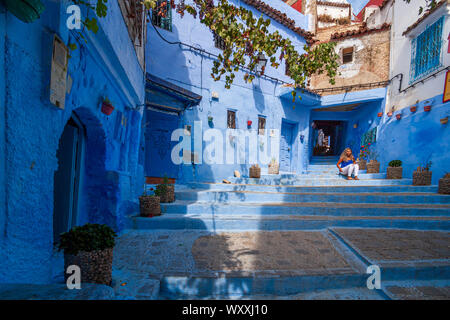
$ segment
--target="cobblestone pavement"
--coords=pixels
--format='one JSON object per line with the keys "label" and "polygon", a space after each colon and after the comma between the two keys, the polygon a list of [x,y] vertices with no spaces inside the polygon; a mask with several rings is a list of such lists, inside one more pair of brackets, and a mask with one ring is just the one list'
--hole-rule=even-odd
{"label": "cobblestone pavement", "polygon": [[371,262],[380,264],[382,266],[396,266],[413,263],[427,265],[431,263],[435,266],[442,265],[450,265],[450,232],[428,231],[387,229],[342,229],[338,228],[334,231],[345,240],[348,244],[354,248]]}
{"label": "cobblestone pavement", "polygon": [[433,286],[422,286],[408,287],[394,286],[390,286],[385,289],[390,293],[393,298],[401,300],[450,300],[450,286],[441,287]]}

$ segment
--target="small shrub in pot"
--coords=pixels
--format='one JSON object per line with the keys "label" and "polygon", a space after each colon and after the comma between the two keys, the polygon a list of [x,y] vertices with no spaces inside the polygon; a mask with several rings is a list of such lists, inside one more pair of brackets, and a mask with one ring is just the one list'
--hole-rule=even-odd
{"label": "small shrub in pot", "polygon": [[[140,216],[143,217],[150,217],[157,216],[161,215],[160,198],[159,196],[152,194],[148,194],[145,184],[144,189],[144,193],[139,198],[140,212]],[[153,191],[153,187],[149,190]]]}
{"label": "small shrub in pot", "polygon": [[[112,277],[112,272],[113,250],[115,242],[116,233],[109,226],[102,224],[91,224],[89,223],[82,226],[78,226],[73,228],[69,231],[61,234],[59,241],[57,245],[58,249],[64,251],[64,265],[65,271],[71,265],[75,265],[79,267],[81,271],[81,283],[96,283],[100,284],[111,285]],[[64,272],[66,280],[71,275]]]}
{"label": "small shrub in pot", "polygon": [[443,194],[450,194],[450,173],[446,173],[443,178],[442,177],[439,181],[438,188],[438,193]]}
{"label": "small shrub in pot", "polygon": [[387,173],[386,178],[389,179],[402,179],[402,161],[400,160],[391,160],[393,161],[389,162],[389,165],[387,169]]}
{"label": "small shrub in pot", "polygon": [[431,166],[432,162],[430,161],[423,167],[418,167],[417,170],[413,172],[413,185],[421,185],[419,186],[426,185],[431,185],[432,177],[432,172],[428,170],[432,167]]}
{"label": "small shrub in pot", "polygon": [[164,176],[162,184],[157,185],[155,191],[155,195],[160,197],[160,202],[163,203],[170,203],[175,201],[174,185],[169,183],[167,176]]}

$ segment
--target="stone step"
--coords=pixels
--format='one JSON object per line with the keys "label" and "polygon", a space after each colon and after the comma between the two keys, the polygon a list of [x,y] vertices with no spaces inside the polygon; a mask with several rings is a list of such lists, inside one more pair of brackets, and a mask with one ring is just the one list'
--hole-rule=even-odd
{"label": "stone step", "polygon": [[287,193],[281,192],[241,191],[206,190],[200,191],[192,190],[176,191],[176,199],[183,201],[196,201],[220,203],[241,202],[263,203],[268,202],[323,202],[356,203],[419,203],[450,204],[450,195],[442,195],[434,193],[424,193],[414,192],[410,193],[384,192],[363,192],[354,194],[342,192],[309,192]]}
{"label": "stone step", "polygon": [[399,193],[404,192],[409,193],[413,192],[430,193],[437,193],[438,189],[437,185],[423,186],[401,185],[391,185],[371,186],[351,184],[336,186],[299,186],[273,185],[251,184],[236,184],[214,183],[202,183],[192,182],[185,185],[175,185],[175,191],[188,190],[199,190],[234,191],[249,191],[272,192],[312,192],[327,193],[338,192],[342,193],[387,192],[395,192]]}
{"label": "stone step", "polygon": [[194,201],[181,201],[179,200],[172,203],[161,203],[162,214],[187,214],[244,215],[248,214],[257,215],[319,215],[350,216],[360,215],[367,216],[378,216],[382,215],[395,216],[450,216],[450,204],[408,204],[386,203],[349,203],[327,202],[291,203],[283,202],[275,203],[241,202],[219,203]]}
{"label": "stone step", "polygon": [[378,179],[350,180],[350,181],[343,178],[336,176],[335,178],[319,177],[315,177],[313,176],[309,177],[306,176],[293,179],[259,178],[232,178],[230,182],[237,184],[248,184],[271,185],[280,185],[303,186],[337,186],[352,185],[371,186],[394,185],[412,185],[412,179],[400,179],[396,180]]}
{"label": "stone step", "polygon": [[[265,179],[263,180],[271,179],[279,181],[280,179],[292,181],[295,181],[303,179],[315,179],[334,178],[332,179],[340,178],[345,179],[345,176],[339,174],[337,170],[326,172],[309,172],[305,174],[300,175],[296,175],[286,176],[262,174],[260,179]],[[376,179],[386,179],[386,173],[375,173],[369,174],[360,172],[358,176],[361,180]],[[227,180],[231,180],[238,179],[233,177]]]}
{"label": "stone step", "polygon": [[382,228],[414,229],[423,230],[450,230],[450,217],[434,216],[419,216],[415,217],[407,216],[315,216],[289,215],[281,215],[277,214],[262,216],[264,215],[206,214],[165,214],[154,218],[134,217],[127,218],[127,228],[141,230],[204,230],[212,232],[217,231],[255,231],[264,230],[268,231],[283,230],[319,230],[331,227],[349,227]]}

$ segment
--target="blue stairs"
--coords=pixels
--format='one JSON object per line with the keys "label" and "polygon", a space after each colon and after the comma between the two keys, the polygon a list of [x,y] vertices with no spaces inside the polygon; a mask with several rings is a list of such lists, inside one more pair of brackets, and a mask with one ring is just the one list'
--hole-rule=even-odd
{"label": "blue stairs", "polygon": [[176,230],[187,229],[218,231],[289,230],[311,230],[332,227],[366,227],[389,228],[428,229],[450,230],[450,196],[437,194],[437,186],[412,186],[412,179],[387,180],[385,173],[369,174],[360,170],[359,181],[349,181],[339,175],[336,167],[337,157],[318,157],[313,158],[305,174],[282,173],[278,175],[262,175],[260,179],[244,178],[227,178],[232,184],[216,183],[190,183],[186,185],[176,185],[176,202],[167,204],[161,204],[163,216],[151,218],[129,217],[128,228],[149,230],[166,229]]}

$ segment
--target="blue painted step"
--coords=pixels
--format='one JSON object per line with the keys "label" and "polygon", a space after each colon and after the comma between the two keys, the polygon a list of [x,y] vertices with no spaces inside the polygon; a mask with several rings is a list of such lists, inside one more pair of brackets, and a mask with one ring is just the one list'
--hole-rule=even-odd
{"label": "blue painted step", "polygon": [[391,216],[450,216],[450,205],[446,204],[418,204],[374,203],[370,204],[362,203],[338,203],[334,202],[320,203],[311,202],[305,203],[260,203],[256,202],[237,203],[233,202],[229,203],[196,202],[184,201],[177,201],[173,203],[165,203],[161,204],[161,209],[164,214],[187,214],[244,215],[248,214],[253,215],[320,215],[345,216],[356,216],[360,215],[375,216],[380,216],[384,215]]}
{"label": "blue painted step", "polygon": [[377,179],[353,180],[349,181],[338,176],[334,178],[326,177],[316,177],[312,175],[310,177],[305,175],[306,176],[299,176],[295,179],[285,178],[287,179],[267,178],[235,178],[229,179],[231,183],[240,184],[249,184],[272,185],[281,185],[304,186],[332,186],[355,185],[377,186],[388,185],[412,185],[412,179],[403,179],[395,180]]}
{"label": "blue painted step", "polygon": [[355,185],[327,186],[291,186],[269,185],[264,185],[260,184],[256,185],[234,184],[214,183],[201,183],[193,182],[186,185],[176,185],[174,190],[206,189],[210,190],[211,189],[225,191],[251,191],[284,192],[332,192],[349,193],[372,192],[414,192],[437,193],[438,189],[437,185],[427,186],[397,185],[371,186]]}
{"label": "blue painted step", "polygon": [[391,217],[387,216],[369,217],[344,217],[326,216],[318,217],[271,215],[267,216],[253,215],[249,215],[241,216],[237,215],[189,214],[168,214],[157,217],[150,218],[136,217],[129,217],[127,220],[127,227],[140,230],[192,230],[222,231],[250,231],[265,230],[269,231],[276,230],[319,230],[331,227],[356,227],[379,228],[398,228],[428,230],[450,230],[450,219],[441,217]]}
{"label": "blue painted step", "polygon": [[441,195],[433,193],[420,193],[414,192],[410,193],[370,192],[353,194],[332,192],[328,193],[324,192],[314,192],[292,193],[270,192],[229,191],[217,190],[205,190],[201,191],[195,190],[176,191],[176,199],[184,201],[205,201],[218,203],[243,202],[263,203],[268,202],[336,202],[345,203],[415,203],[419,204],[421,203],[450,204],[450,195]]}

